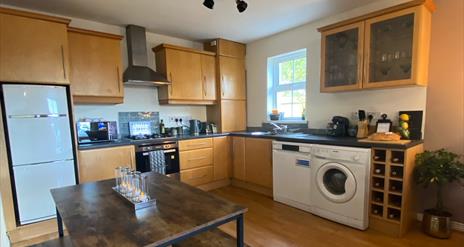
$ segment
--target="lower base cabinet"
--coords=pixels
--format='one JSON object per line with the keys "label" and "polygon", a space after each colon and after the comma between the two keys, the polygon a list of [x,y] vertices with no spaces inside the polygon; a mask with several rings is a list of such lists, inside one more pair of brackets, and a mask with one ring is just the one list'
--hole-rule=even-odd
{"label": "lower base cabinet", "polygon": [[87,150],[79,150],[78,154],[79,166],[79,182],[81,183],[90,182],[114,178],[114,169],[121,166],[126,167],[130,167],[131,169],[135,169],[135,148],[132,146],[126,146],[106,148]]}
{"label": "lower base cabinet", "polygon": [[233,178],[253,185],[257,185],[265,188],[272,189],[272,140],[268,139],[240,137],[233,137],[232,143],[233,161]]}
{"label": "lower base cabinet", "polygon": [[180,175],[181,181],[193,186],[198,186],[208,184],[219,181],[228,180],[231,173],[230,138],[226,136],[222,137],[205,138],[190,140],[179,141],[180,153]]}

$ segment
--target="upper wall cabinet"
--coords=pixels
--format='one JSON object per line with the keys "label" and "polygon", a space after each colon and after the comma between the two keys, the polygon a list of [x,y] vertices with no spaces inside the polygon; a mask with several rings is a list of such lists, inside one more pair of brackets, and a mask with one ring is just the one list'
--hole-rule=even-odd
{"label": "upper wall cabinet", "polygon": [[159,100],[160,104],[179,104],[208,105],[215,104],[216,98],[215,62],[214,59],[215,53],[208,52],[166,44],[163,44],[152,49],[156,54],[156,61],[157,71],[164,74],[171,83],[171,85],[159,87],[158,92]]}
{"label": "upper wall cabinet", "polygon": [[363,62],[363,47],[364,22],[359,22],[353,24],[341,27],[331,30],[322,33],[322,48],[323,54],[321,62],[323,63],[321,74],[321,90],[325,92],[345,90],[352,90],[362,88]]}
{"label": "upper wall cabinet", "polygon": [[431,13],[434,8],[432,1],[416,0],[371,14],[318,29],[322,32],[321,77],[321,92],[330,92],[374,88],[384,88],[402,86],[426,86],[428,78],[429,49],[430,43]]}
{"label": "upper wall cabinet", "polygon": [[75,103],[104,103],[115,104],[123,102],[124,92],[122,77],[122,69],[121,44],[122,36],[97,32],[74,28],[69,28],[69,43],[71,71],[71,86],[73,97]]}
{"label": "upper wall cabinet", "polygon": [[53,17],[27,12],[2,8],[0,6],[0,81],[9,82],[21,82],[55,84],[69,84],[68,45],[67,26],[71,20],[61,18]]}

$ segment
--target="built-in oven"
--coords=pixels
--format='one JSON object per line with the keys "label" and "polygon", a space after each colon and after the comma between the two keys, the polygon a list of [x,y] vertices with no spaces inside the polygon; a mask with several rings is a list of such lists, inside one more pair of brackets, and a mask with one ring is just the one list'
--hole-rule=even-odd
{"label": "built-in oven", "polygon": [[142,172],[149,172],[154,171],[163,174],[167,175],[174,174],[178,174],[180,170],[179,163],[179,156],[178,145],[176,141],[165,141],[161,142],[148,142],[136,144],[136,170]]}

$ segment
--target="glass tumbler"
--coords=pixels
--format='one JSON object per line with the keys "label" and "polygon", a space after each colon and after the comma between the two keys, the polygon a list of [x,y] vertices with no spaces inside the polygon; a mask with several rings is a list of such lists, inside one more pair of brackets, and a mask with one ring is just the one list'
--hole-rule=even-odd
{"label": "glass tumbler", "polygon": [[140,178],[140,189],[141,189],[139,197],[139,201],[141,202],[145,202],[149,200],[150,199],[148,195],[148,188],[147,179],[148,179],[146,175],[141,175]]}
{"label": "glass tumbler", "polygon": [[116,167],[114,171],[115,181],[115,190],[118,191],[119,191],[121,186],[122,180],[122,171],[123,167],[117,167],[117,169]]}
{"label": "glass tumbler", "polygon": [[128,185],[128,178],[130,170],[129,168],[125,167],[124,166],[121,170],[121,176],[122,174],[121,183],[120,192],[122,195],[126,195],[128,191],[129,186]]}
{"label": "glass tumbler", "polygon": [[140,188],[140,181],[141,173],[139,172],[133,172],[132,177],[131,183],[132,187],[131,200],[135,202],[137,202],[140,194],[141,189]]}

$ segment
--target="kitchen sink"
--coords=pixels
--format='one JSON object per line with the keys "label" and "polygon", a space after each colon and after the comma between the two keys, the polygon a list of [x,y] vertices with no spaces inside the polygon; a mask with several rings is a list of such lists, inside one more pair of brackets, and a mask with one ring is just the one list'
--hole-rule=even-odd
{"label": "kitchen sink", "polygon": [[254,132],[250,132],[251,135],[256,136],[271,135],[271,132],[256,131]]}

